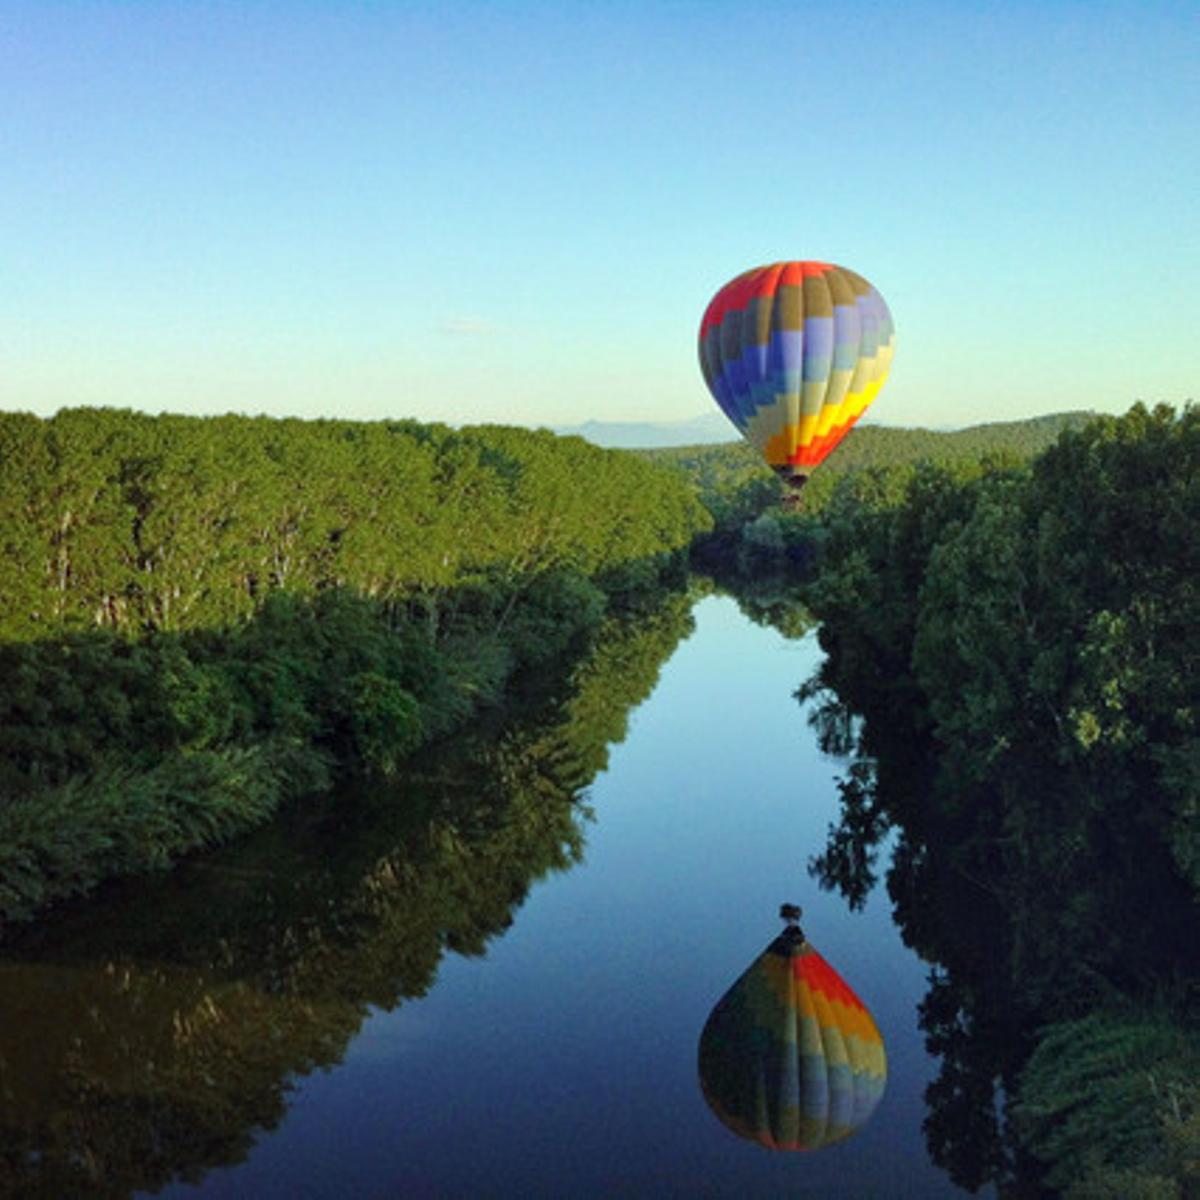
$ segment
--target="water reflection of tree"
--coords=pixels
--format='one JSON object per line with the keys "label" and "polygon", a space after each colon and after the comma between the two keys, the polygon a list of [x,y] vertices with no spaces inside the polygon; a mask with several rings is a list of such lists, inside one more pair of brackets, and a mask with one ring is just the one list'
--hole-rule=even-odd
{"label": "water reflection of tree", "polygon": [[555,703],[453,754],[428,757],[388,788],[347,799],[341,810],[297,811],[251,840],[150,884],[123,884],[14,944],[0,970],[0,1192],[23,1196],[122,1196],[243,1160],[258,1133],[282,1121],[295,1076],[339,1062],[371,1005],[389,1009],[432,988],[444,953],[475,955],[509,926],[535,880],[581,860],[587,811],[580,792],[605,764],[609,746],[624,737],[629,711],[653,689],[661,664],[691,627],[687,598],[677,596],[635,622],[611,624]]}
{"label": "water reflection of tree", "polygon": [[[879,858],[886,842],[891,852],[883,873],[895,920],[905,944],[933,965],[918,1017],[928,1049],[940,1059],[939,1074],[927,1089],[924,1129],[932,1158],[960,1185],[974,1190],[989,1180],[1013,1178],[1013,1151],[1003,1138],[997,1089],[1011,1083],[1027,1051],[1028,1028],[1014,999],[1007,970],[1011,933],[1001,905],[987,878],[963,861],[954,842],[954,821],[930,806],[931,769],[906,738],[889,747],[876,733],[872,745],[881,757],[853,757],[840,781],[841,807],[840,821],[829,829],[826,847],[809,867],[824,888],[839,891],[853,908],[861,907],[880,878]],[[844,756],[863,731],[853,714],[829,695],[812,714],[823,750]]]}
{"label": "water reflection of tree", "polygon": [[773,628],[788,639],[799,639],[812,632],[816,625],[816,619],[804,602],[794,581],[787,576],[768,573],[748,579],[727,575],[708,578],[705,584],[734,599],[743,615],[759,626]]}
{"label": "water reflection of tree", "polygon": [[[991,1180],[1008,1196],[1041,1196],[1046,1163],[1033,1160],[1026,1135],[1033,1122],[1011,1120],[1011,1102],[1018,1095],[1030,1057],[1045,1030],[1100,1005],[1130,1004],[1155,979],[1168,980],[1195,958],[1188,946],[1189,901],[1173,880],[1149,873],[1135,884],[1133,875],[1122,876],[1125,908],[1121,921],[1094,928],[1094,910],[1112,911],[1093,894],[1082,894],[1069,870],[1056,875],[1043,864],[1013,864],[987,814],[1001,806],[982,789],[948,800],[937,758],[911,738],[862,724],[829,694],[812,714],[826,752],[845,753],[848,733],[856,730],[859,756],[851,759],[841,782],[841,815],[809,869],[824,887],[839,891],[853,907],[860,907],[880,877],[879,858],[887,846],[888,862],[882,873],[902,940],[933,965],[918,1017],[929,1051],[939,1058],[939,1072],[927,1089],[924,1128],[931,1156],[960,1185],[974,1190]],[[1012,899],[1039,889],[1046,909],[1033,920]],[[1052,789],[1055,780],[1046,776],[1039,786]],[[1148,1040],[1162,1041],[1162,1030],[1155,1029]],[[800,693],[813,700],[815,687]]]}

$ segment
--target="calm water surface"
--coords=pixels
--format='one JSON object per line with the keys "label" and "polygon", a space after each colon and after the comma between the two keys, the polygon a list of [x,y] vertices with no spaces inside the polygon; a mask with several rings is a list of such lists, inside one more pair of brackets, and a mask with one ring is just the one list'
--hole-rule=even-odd
{"label": "calm water surface", "polygon": [[[481,956],[445,955],[426,994],[389,1008],[370,1008],[337,1065],[298,1073],[276,1129],[250,1129],[243,1163],[193,1172],[196,1183],[174,1182],[156,1194],[174,1197],[564,1197],[641,1196],[932,1198],[965,1194],[929,1161],[921,1132],[923,1088],[936,1071],[917,1028],[916,1007],[925,990],[926,967],[899,942],[884,895],[873,895],[862,913],[850,913],[841,898],[819,892],[805,870],[836,814],[836,764],[821,755],[792,693],[818,661],[815,638],[791,641],[748,620],[729,597],[708,597],[696,605],[696,631],[671,656],[650,699],[633,711],[627,735],[587,793],[594,812],[581,865],[543,877]],[[775,914],[785,899],[803,904],[806,934],[870,1007],[888,1045],[889,1079],[885,1097],[868,1124],[846,1142],[807,1154],[773,1153],[733,1136],[708,1110],[696,1081],[696,1042],[713,1003],[781,928]]]}

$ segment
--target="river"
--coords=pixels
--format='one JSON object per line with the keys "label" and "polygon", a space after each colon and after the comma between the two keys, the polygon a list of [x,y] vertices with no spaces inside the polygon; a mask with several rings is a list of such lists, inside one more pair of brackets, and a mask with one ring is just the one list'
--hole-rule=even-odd
{"label": "river", "polygon": [[[291,901],[264,879],[286,854],[277,831],[228,862],[223,886],[241,891],[241,924],[203,932],[213,902],[185,874],[146,899],[119,893],[90,903],[83,926],[49,927],[0,967],[0,996],[10,1031],[0,1055],[7,1106],[4,1153],[17,1189],[38,1178],[48,1194],[68,1194],[54,1179],[92,1179],[80,1194],[186,1197],[713,1197],[930,1198],[964,1195],[928,1157],[921,1129],[925,1087],[936,1072],[916,1020],[928,969],[901,941],[880,887],[858,913],[815,885],[806,869],[836,815],[838,763],[823,756],[793,694],[821,654],[812,635],[793,640],[749,620],[730,597],[708,595],[694,606],[695,629],[674,651],[588,789],[582,860],[563,869],[541,861],[528,888],[493,864],[496,899],[463,894],[472,871],[469,833],[444,816],[420,826],[436,852],[373,867],[355,902],[319,901],[337,917],[314,915],[323,880],[318,867],[288,867],[288,895],[305,897],[301,916],[278,915]],[[888,1084],[869,1122],[844,1142],[808,1153],[771,1152],[734,1135],[710,1112],[697,1082],[697,1041],[711,1006],[778,932],[782,901],[801,903],[805,933],[870,1008],[887,1044]],[[496,920],[424,929],[428,911],[500,909]],[[314,863],[349,854],[327,823],[307,831]],[[380,916],[367,900],[392,887],[414,898]],[[250,925],[270,909],[276,933],[260,946]],[[516,835],[497,816],[487,846]],[[60,1175],[39,1170],[57,1154]]]}

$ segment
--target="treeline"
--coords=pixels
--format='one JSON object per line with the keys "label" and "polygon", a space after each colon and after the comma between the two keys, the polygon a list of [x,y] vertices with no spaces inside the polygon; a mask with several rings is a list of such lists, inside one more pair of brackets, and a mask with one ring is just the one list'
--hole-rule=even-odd
{"label": "treeline", "polygon": [[[861,901],[872,883],[880,839],[896,831],[887,885],[905,938],[938,967],[921,1016],[931,1047],[943,1056],[942,1074],[931,1087],[927,1132],[934,1155],[965,1186],[1022,1175],[1072,1197],[1196,1196],[1200,1141],[1200,647],[1200,410],[1136,407],[1122,418],[1103,418],[1064,434],[1031,464],[932,466],[913,472],[900,490],[847,485],[828,507],[821,571],[807,591],[827,658],[802,695],[822,702],[815,716],[827,750],[857,755],[843,785],[843,819],[814,868],[826,883]],[[1007,1099],[1008,1130],[996,1125],[997,1084]]]}
{"label": "treeline", "polygon": [[349,587],[370,598],[422,610],[436,630],[450,595],[475,586],[517,594],[529,580],[561,567],[590,578],[632,575],[687,543],[704,520],[686,490],[642,460],[547,432],[492,426],[456,430],[413,422],[304,421],[238,417],[199,418],[79,408],[44,421],[28,414],[0,414],[0,595],[0,638],[27,640],[79,629],[111,629],[124,634],[214,627],[251,616],[273,590],[309,595],[331,587]]}
{"label": "treeline", "polygon": [[389,772],[418,747],[459,727],[523,676],[563,670],[606,615],[668,583],[681,584],[688,544],[709,519],[683,482],[647,462],[542,431],[234,417],[200,419],[75,409],[45,420],[22,414],[0,415],[0,918],[27,916],[58,896],[85,890],[99,880],[168,862],[187,850],[226,839],[269,816],[286,797],[326,787],[333,767]]}
{"label": "treeline", "polygon": [[1090,418],[1088,413],[1071,412],[1018,421],[985,424],[955,431],[859,425],[813,474],[803,492],[800,507],[787,512],[782,504],[786,490],[755,449],[741,440],[725,444],[639,451],[644,457],[674,469],[687,478],[713,517],[714,528],[696,540],[695,555],[701,566],[751,577],[770,571],[805,570],[815,564],[823,538],[823,514],[848,475],[871,478],[873,489],[902,490],[917,465],[986,460],[1013,462],[1025,461],[1048,447],[1062,430],[1082,427]]}

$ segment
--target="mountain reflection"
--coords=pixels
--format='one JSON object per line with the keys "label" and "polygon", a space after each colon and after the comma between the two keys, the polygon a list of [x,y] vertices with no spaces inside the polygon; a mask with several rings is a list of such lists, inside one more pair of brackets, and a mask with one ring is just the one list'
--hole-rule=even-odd
{"label": "mountain reflection", "polygon": [[691,628],[688,597],[677,597],[635,622],[611,623],[588,659],[555,688],[560,699],[490,735],[426,758],[398,781],[306,805],[237,847],[185,864],[165,878],[123,883],[6,943],[0,971],[0,1195],[118,1197],[178,1180],[198,1182],[207,1170],[243,1161],[258,1135],[282,1122],[295,1077],[339,1062],[372,1006],[388,1009],[431,990],[445,952],[476,956],[510,925],[535,880],[581,861],[587,812],[579,793],[606,764],[609,745],[624,739],[629,711],[652,691],[660,666]]}

